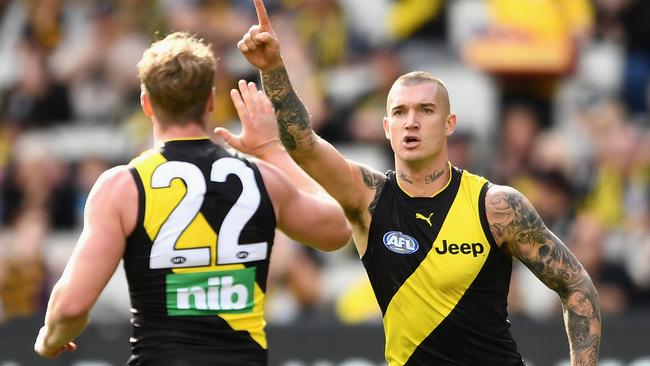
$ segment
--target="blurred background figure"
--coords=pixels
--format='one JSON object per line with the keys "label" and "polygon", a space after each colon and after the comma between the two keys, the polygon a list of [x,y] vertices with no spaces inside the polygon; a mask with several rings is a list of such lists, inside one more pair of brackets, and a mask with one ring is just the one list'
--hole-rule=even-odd
{"label": "blurred background figure", "polygon": [[648,106],[648,83],[650,79],[650,29],[647,24],[647,20],[650,15],[650,5],[647,1],[637,0],[617,0],[611,1],[595,0],[598,21],[597,37],[622,44],[624,48],[624,62],[622,90],[622,97],[631,114],[636,118],[647,120]]}
{"label": "blurred background figure", "polygon": [[574,226],[570,244],[571,249],[589,273],[595,284],[600,297],[601,310],[605,313],[620,314],[628,308],[634,296],[634,288],[629,276],[620,262],[606,257],[604,253],[604,243],[605,231],[604,226],[597,218],[583,215],[576,219]]}
{"label": "blurred background figure", "polygon": [[26,208],[18,214],[12,226],[13,233],[9,235],[3,235],[2,240],[3,251],[0,274],[0,299],[2,303],[2,313],[0,319],[6,320],[18,317],[27,317],[37,315],[43,310],[47,300],[47,285],[46,270],[43,255],[43,247],[49,227],[45,213],[37,208]]}
{"label": "blurred background figure", "polygon": [[490,20],[482,31],[464,44],[464,58],[469,64],[495,76],[500,89],[501,106],[503,107],[513,99],[535,102],[539,105],[540,128],[552,124],[549,115],[552,110],[553,98],[562,77],[572,72],[583,43],[587,41],[592,28],[593,18],[588,0],[578,0],[566,2],[551,0],[487,0],[487,6]]}
{"label": "blurred background figure", "polygon": [[0,296],[2,307],[1,319],[32,316],[40,313],[47,301],[47,276],[44,258],[44,246],[50,228],[69,229],[73,227],[75,218],[66,202],[71,191],[65,189],[65,166],[61,165],[40,146],[31,141],[26,141],[15,147],[20,154],[2,186],[3,218],[3,228],[8,228],[0,233],[0,241],[2,245],[0,281]]}
{"label": "blurred background figure", "polygon": [[270,291],[268,295],[272,302],[267,305],[269,316],[281,322],[291,322],[318,312],[325,305],[324,292],[324,286],[318,262],[312,252],[294,241],[278,230],[274,242],[274,247],[270,263],[268,283]]}

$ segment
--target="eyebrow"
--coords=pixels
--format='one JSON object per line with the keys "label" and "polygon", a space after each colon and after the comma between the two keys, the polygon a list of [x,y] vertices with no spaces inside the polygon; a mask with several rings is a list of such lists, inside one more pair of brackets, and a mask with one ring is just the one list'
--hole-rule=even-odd
{"label": "eyebrow", "polygon": [[[435,109],[437,107],[436,103],[430,102],[426,102],[422,103],[418,103],[416,106],[417,108],[421,108],[430,107]],[[395,110],[407,108],[405,104],[401,104],[391,108],[391,112],[394,112]]]}

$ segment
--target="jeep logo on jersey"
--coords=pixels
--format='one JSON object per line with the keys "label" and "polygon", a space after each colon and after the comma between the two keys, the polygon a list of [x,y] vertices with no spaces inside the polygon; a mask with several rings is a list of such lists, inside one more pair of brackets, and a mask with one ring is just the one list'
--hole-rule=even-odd
{"label": "jeep logo on jersey", "polygon": [[444,254],[448,253],[454,255],[459,254],[472,254],[475,258],[480,254],[484,253],[485,249],[482,243],[478,242],[472,243],[465,243],[459,244],[453,243],[449,243],[444,239],[440,247],[434,247],[435,251],[439,254]]}
{"label": "jeep logo on jersey", "polygon": [[170,262],[174,264],[181,264],[186,262],[186,258],[182,256],[178,256],[171,258]]}
{"label": "jeep logo on jersey", "polygon": [[419,245],[415,238],[412,237],[399,231],[389,231],[384,234],[383,238],[383,242],[386,247],[390,250],[396,253],[401,254],[411,254],[417,251],[419,247]]}
{"label": "jeep logo on jersey", "polygon": [[191,273],[172,273],[166,275],[166,296],[167,312],[169,316],[183,316],[206,315],[226,313],[251,313],[254,305],[255,268],[253,267],[237,270]]}

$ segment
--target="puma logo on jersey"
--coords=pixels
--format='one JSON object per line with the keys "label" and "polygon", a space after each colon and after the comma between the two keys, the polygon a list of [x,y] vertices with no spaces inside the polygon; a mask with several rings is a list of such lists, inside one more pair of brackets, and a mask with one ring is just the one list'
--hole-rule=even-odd
{"label": "puma logo on jersey", "polygon": [[431,219],[431,218],[433,215],[433,213],[429,214],[429,216],[427,217],[420,213],[416,213],[416,219],[420,219],[428,223],[430,227],[432,226]]}
{"label": "puma logo on jersey", "polygon": [[464,243],[460,244],[452,243],[448,243],[444,239],[440,247],[434,247],[435,251],[439,254],[444,254],[448,253],[453,255],[462,254],[472,254],[475,258],[480,254],[484,253],[485,249],[482,243],[478,242],[472,243]]}

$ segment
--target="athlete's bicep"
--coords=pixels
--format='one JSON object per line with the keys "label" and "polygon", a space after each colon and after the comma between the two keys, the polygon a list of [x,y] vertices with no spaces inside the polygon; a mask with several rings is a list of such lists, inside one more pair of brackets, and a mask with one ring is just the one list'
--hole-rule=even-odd
{"label": "athlete's bicep", "polygon": [[57,284],[56,299],[65,310],[72,313],[88,311],[92,306],[115,271],[124,252],[126,233],[124,217],[122,213],[123,205],[128,201],[137,197],[137,190],[132,177],[125,167],[118,167],[105,172],[98,180],[91,192],[87,201],[84,214],[84,228],[69,260],[62,276]]}
{"label": "athlete's bicep", "polygon": [[541,281],[564,298],[574,289],[579,288],[588,278],[587,273],[575,257],[561,240],[554,235],[544,224],[541,218],[527,198],[513,188],[502,186],[491,186],[486,196],[486,212],[491,231],[496,241],[531,270]]}

